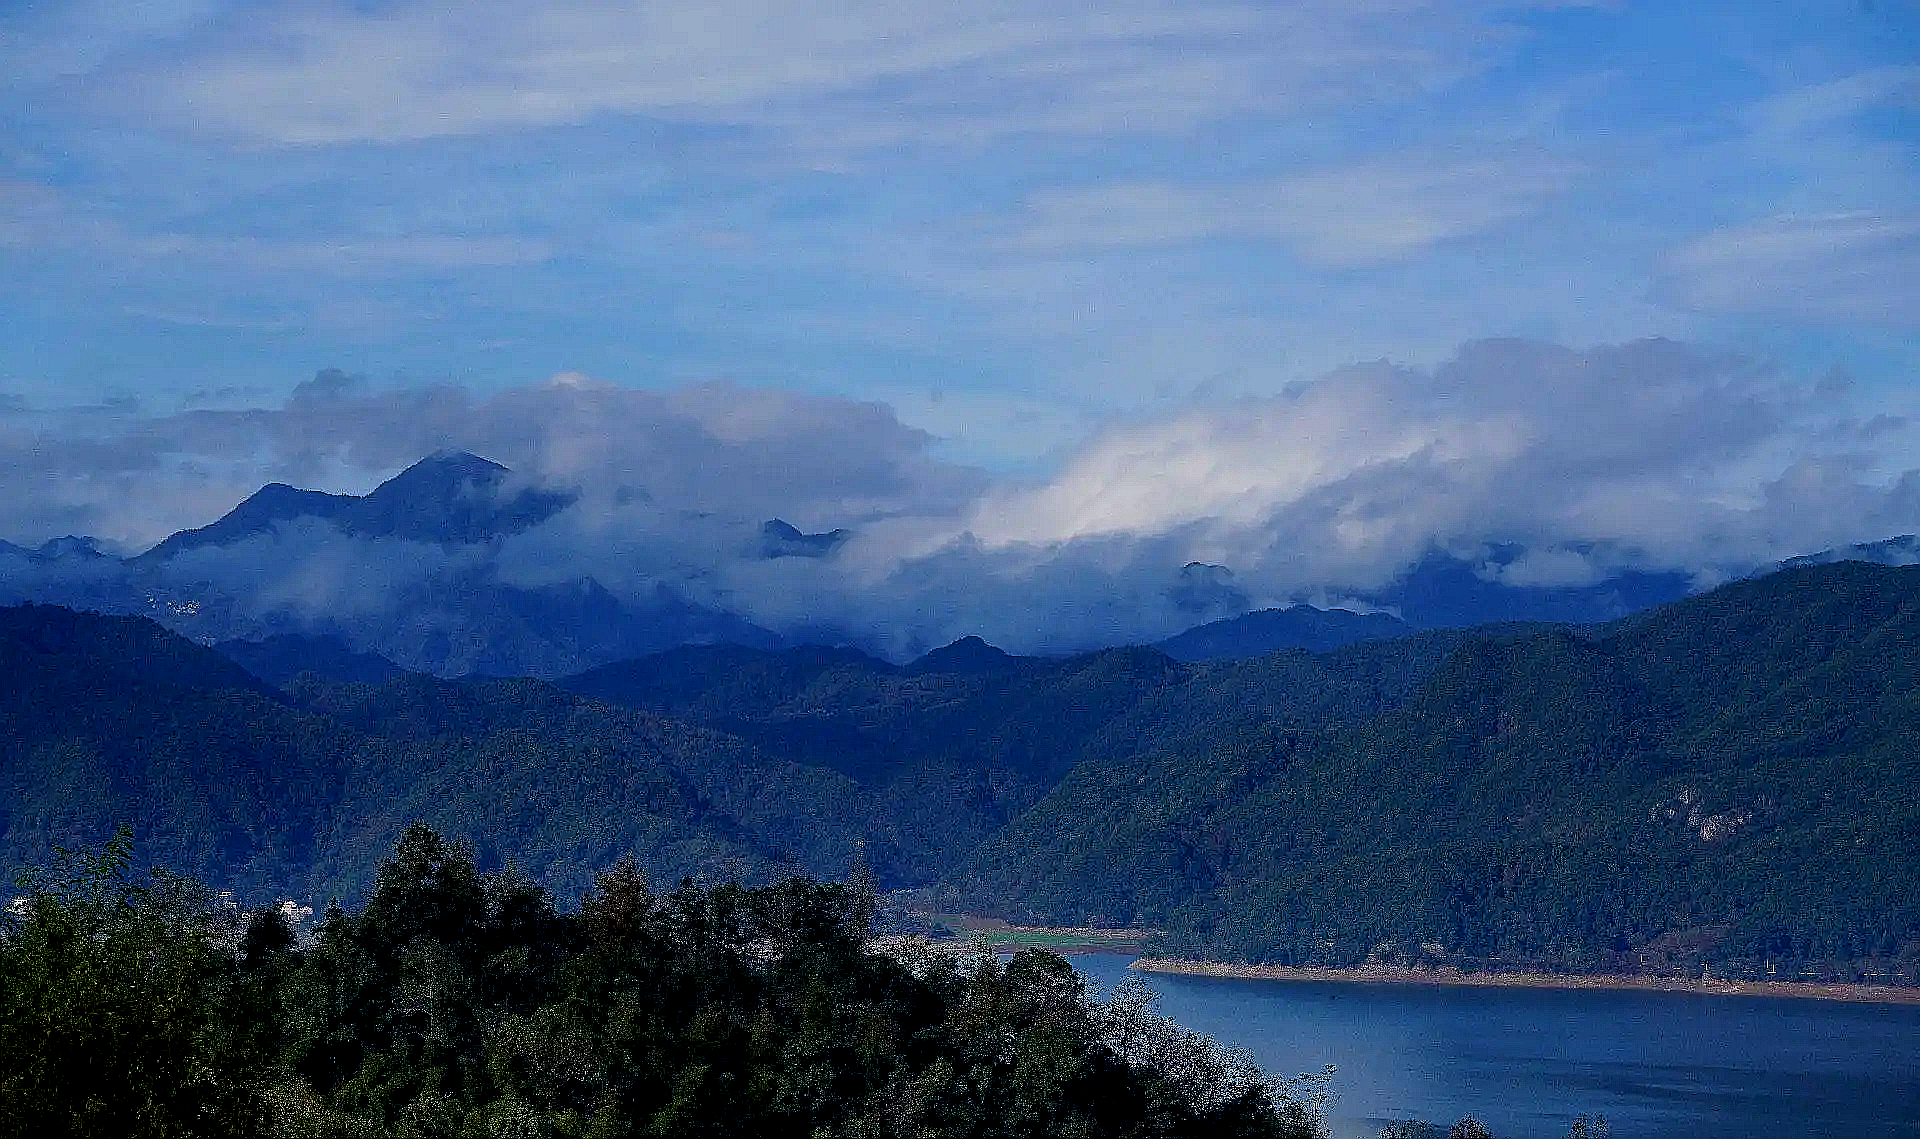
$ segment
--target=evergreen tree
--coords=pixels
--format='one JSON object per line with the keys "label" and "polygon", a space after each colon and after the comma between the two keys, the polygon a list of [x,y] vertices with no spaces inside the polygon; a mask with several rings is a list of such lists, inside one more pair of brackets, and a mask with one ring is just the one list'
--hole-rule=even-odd
{"label": "evergreen tree", "polygon": [[26,895],[11,907],[0,945],[0,1136],[255,1136],[264,1124],[259,1093],[264,1080],[268,1006],[259,987],[246,984],[235,960],[217,942],[237,932],[196,884],[161,874],[142,885],[129,873],[131,839],[125,830],[94,855],[62,851],[52,872],[25,877]]}

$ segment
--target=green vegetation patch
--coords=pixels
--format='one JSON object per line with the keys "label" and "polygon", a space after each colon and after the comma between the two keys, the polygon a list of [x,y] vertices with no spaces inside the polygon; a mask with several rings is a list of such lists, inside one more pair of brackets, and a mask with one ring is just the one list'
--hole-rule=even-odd
{"label": "green vegetation patch", "polygon": [[1028,950],[1012,956],[876,950],[871,891],[794,879],[763,887],[686,885],[658,893],[631,862],[604,873],[574,915],[557,912],[545,890],[516,872],[479,873],[469,851],[421,825],[407,829],[360,911],[332,908],[310,934],[297,930],[280,907],[238,912],[181,878],[134,885],[126,839],[34,878],[0,930],[0,1136],[297,1136],[892,1137],[899,1136],[1309,1139],[1323,1134],[1313,1103],[1233,1054],[1158,1017],[1138,987],[1108,1005],[1089,1002],[1079,977],[1059,956]]}

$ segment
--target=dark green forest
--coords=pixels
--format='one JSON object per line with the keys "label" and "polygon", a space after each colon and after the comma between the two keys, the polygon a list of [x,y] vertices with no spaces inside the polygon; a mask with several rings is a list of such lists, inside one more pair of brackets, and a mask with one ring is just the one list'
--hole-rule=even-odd
{"label": "dark green forest", "polygon": [[311,935],[301,937],[280,908],[237,909],[185,877],[134,874],[127,836],[28,875],[27,892],[0,920],[0,1136],[278,1136],[1075,1137],[1311,1139],[1321,1133],[1308,1085],[1277,1083],[1246,1060],[1157,1016],[1138,987],[1095,1004],[1064,959],[1034,950],[1007,959],[909,948],[891,954],[870,940],[872,889],[799,880],[656,891],[631,861],[613,865],[569,914],[517,869],[481,873],[468,850],[418,825],[405,831],[358,911],[330,908]]}
{"label": "dark green forest", "polygon": [[1159,731],[1125,757],[1080,765],[949,880],[958,899],[1013,899],[1034,917],[1088,916],[1165,928],[1159,949],[1230,960],[1347,965],[1369,958],[1455,966],[1652,972],[1915,983],[1920,976],[1920,684],[1920,571],[1846,564],[1737,584],[1607,628],[1480,631],[1424,656],[1417,681],[1393,696],[1392,656],[1378,647],[1344,650],[1314,663],[1381,681],[1379,710],[1263,709],[1252,703],[1184,732]]}
{"label": "dark green forest", "polygon": [[367,898],[383,857],[416,818],[469,845],[483,871],[513,863],[536,884],[570,898],[628,857],[653,888],[839,877],[858,849],[895,901],[1052,924],[1107,924],[1157,928],[1154,951],[1232,961],[1349,964],[1367,959],[1537,969],[1920,982],[1920,569],[1845,563],[1792,568],[1600,626],[1511,626],[1423,633],[1312,651],[1184,663],[1145,646],[1057,659],[1018,658],[966,641],[902,668],[847,649],[686,646],[556,682],[391,675],[336,646],[303,657],[297,639],[239,654],[277,684],[145,621],[30,606],[0,611],[0,854],[8,865],[44,864],[54,844],[95,843],[130,822],[137,865],[168,865],[251,900]]}

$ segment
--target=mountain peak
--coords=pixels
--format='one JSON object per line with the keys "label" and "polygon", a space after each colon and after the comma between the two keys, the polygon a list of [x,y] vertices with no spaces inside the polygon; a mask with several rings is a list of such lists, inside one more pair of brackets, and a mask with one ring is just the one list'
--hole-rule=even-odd
{"label": "mountain peak", "polygon": [[45,541],[34,553],[41,558],[47,560],[70,557],[92,560],[109,558],[111,556],[101,549],[96,538],[89,536],[68,535]]}
{"label": "mountain peak", "polygon": [[398,537],[406,540],[448,543],[476,543],[516,533],[539,524],[572,503],[573,495],[526,487],[506,496],[501,491],[512,470],[500,464],[465,451],[441,451],[420,460],[374,489],[357,503],[351,516],[351,532],[367,537]]}
{"label": "mountain peak", "polygon": [[1320,654],[1352,643],[1400,636],[1414,631],[1412,626],[1384,613],[1360,614],[1341,609],[1321,609],[1298,603],[1286,608],[1265,609],[1200,625],[1159,642],[1156,647],[1179,661],[1194,661],[1256,657],[1285,649],[1301,649]]}
{"label": "mountain peak", "polygon": [[776,518],[762,523],[758,551],[760,557],[768,559],[793,556],[804,557],[824,557],[835,551],[849,536],[848,531],[841,529],[820,533],[806,533],[784,520]]}
{"label": "mountain peak", "polygon": [[932,673],[949,673],[970,674],[1000,671],[1014,666],[1020,660],[977,636],[969,635],[928,653],[907,665],[905,671],[910,675],[922,675]]}
{"label": "mountain peak", "polygon": [[271,532],[277,524],[303,518],[320,518],[351,536],[447,543],[478,543],[519,532],[541,523],[573,502],[573,495],[527,486],[507,495],[501,492],[512,472],[508,467],[470,452],[444,449],[421,459],[379,485],[364,497],[307,490],[276,482],[264,485],[214,524],[172,535],[140,557],[157,561],[200,546],[222,546]]}
{"label": "mountain peak", "polygon": [[401,472],[396,478],[424,470],[433,470],[457,472],[473,477],[508,474],[511,470],[504,465],[471,452],[457,449],[440,449],[422,458]]}
{"label": "mountain peak", "polygon": [[358,500],[353,497],[297,488],[284,483],[274,482],[261,487],[227,514],[209,525],[176,533],[140,555],[140,561],[161,560],[192,549],[210,546],[225,546],[271,532],[276,524],[304,517],[312,517],[335,522],[341,520]]}
{"label": "mountain peak", "polygon": [[424,457],[382,483],[366,496],[366,500],[395,495],[442,494],[470,485],[492,488],[500,484],[511,473],[511,468],[466,451],[442,450]]}
{"label": "mountain peak", "polygon": [[1842,561],[1857,561],[1890,566],[1904,566],[1920,563],[1920,536],[1905,534],[1870,543],[1861,543],[1786,559],[1776,568],[1791,568]]}

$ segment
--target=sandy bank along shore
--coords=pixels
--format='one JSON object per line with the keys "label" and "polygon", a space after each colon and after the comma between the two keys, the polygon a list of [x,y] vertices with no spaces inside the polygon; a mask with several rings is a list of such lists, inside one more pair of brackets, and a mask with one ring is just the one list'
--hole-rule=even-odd
{"label": "sandy bank along shore", "polygon": [[1723,980],[1709,976],[1698,980],[1651,976],[1465,972],[1449,967],[1433,969],[1378,965],[1341,968],[1264,965],[1236,965],[1190,960],[1144,957],[1132,963],[1131,968],[1147,972],[1290,982],[1370,983],[1599,990],[1629,990],[1721,995],[1809,998],[1885,1004],[1920,1004],[1920,988],[1862,984]]}

